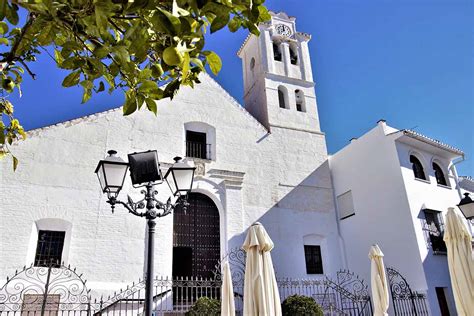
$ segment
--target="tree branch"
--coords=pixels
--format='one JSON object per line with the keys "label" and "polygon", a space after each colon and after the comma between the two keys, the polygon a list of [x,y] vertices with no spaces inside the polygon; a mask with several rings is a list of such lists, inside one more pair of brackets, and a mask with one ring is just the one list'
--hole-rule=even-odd
{"label": "tree branch", "polygon": [[30,13],[27,21],[23,27],[20,34],[13,45],[10,51],[3,60],[0,61],[1,62],[5,62],[9,63],[9,64],[18,59],[17,55],[16,57],[16,52],[27,31],[29,28],[33,23],[36,18],[36,16],[34,13]]}
{"label": "tree branch", "polygon": [[32,72],[28,66],[24,61],[20,59],[19,61],[24,67],[28,73],[33,79],[34,81],[36,78],[36,74]]}

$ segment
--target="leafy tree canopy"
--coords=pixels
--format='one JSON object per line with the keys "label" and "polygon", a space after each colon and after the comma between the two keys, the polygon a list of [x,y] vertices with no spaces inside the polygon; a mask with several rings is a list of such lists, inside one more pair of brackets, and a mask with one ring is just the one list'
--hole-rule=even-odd
{"label": "leafy tree canopy", "polygon": [[[213,33],[227,26],[232,33],[244,27],[258,36],[257,24],[271,18],[263,4],[264,0],[48,0],[13,1],[0,0],[0,158],[10,153],[9,147],[15,140],[27,137],[24,130],[14,115],[13,105],[7,98],[14,91],[21,94],[21,84],[25,71],[34,78],[36,76],[29,67],[39,53],[49,53],[55,60],[57,67],[70,71],[61,84],[65,87],[80,85],[83,89],[82,103],[87,102],[94,93],[100,93],[106,90],[110,93],[116,89],[122,89],[125,95],[124,115],[129,115],[144,106],[156,114],[157,108],[155,100],[173,97],[181,86],[193,86],[199,82],[198,75],[208,67],[215,75],[221,70],[221,60],[215,52],[205,50],[205,35],[208,30]],[[26,17],[24,24],[19,26],[19,13],[24,10]],[[19,161],[13,156],[13,169]]]}

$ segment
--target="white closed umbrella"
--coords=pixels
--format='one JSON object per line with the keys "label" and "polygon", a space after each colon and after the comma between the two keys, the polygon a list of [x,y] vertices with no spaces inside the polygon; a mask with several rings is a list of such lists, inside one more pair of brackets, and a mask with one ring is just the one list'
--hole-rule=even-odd
{"label": "white closed umbrella", "polygon": [[223,278],[221,292],[221,316],[235,316],[235,309],[234,294],[231,273],[230,268],[228,262],[226,261],[223,266]]}
{"label": "white closed umbrella", "polygon": [[454,208],[449,208],[446,217],[446,228],[444,234],[444,239],[447,249],[447,256],[451,281],[457,312],[459,316],[464,316],[473,315],[474,311],[474,266],[471,239],[472,238],[465,224],[461,215],[456,212]]}
{"label": "white closed umbrella", "polygon": [[249,228],[247,236],[242,247],[247,252],[246,261],[244,287],[244,308],[243,315],[248,316],[280,316],[282,313],[280,299],[270,252],[275,247],[264,227],[259,223],[255,223]]}
{"label": "white closed umbrella", "polygon": [[383,259],[384,255],[378,245],[374,244],[370,249],[369,253],[369,257],[371,261],[371,283],[372,297],[374,305],[374,309],[373,316],[386,316],[388,315],[387,311],[389,306],[389,297],[388,286],[384,264]]}

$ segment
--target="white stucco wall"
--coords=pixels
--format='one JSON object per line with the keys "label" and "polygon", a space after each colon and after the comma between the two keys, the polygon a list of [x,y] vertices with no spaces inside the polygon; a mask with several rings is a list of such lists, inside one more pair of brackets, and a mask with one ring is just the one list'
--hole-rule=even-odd
{"label": "white stucco wall", "polygon": [[[202,122],[215,128],[215,160],[205,162],[205,174],[197,177],[194,187],[196,191],[210,196],[218,207],[221,218],[221,254],[225,253],[228,248],[241,245],[246,230],[254,221],[262,221],[275,243],[274,258],[276,271],[281,276],[306,276],[303,250],[304,236],[315,234],[322,238],[325,273],[331,274],[341,266],[329,171],[326,161],[325,138],[323,134],[276,128],[270,133],[247,112],[242,108],[211,78],[204,75],[201,83],[193,90],[185,87],[173,101],[159,101],[158,116],[144,110],[126,118],[119,109],[29,132],[28,139],[11,148],[21,162],[15,174],[7,160],[1,162],[1,179],[2,201],[0,205],[1,231],[0,266],[0,281],[33,259],[28,250],[33,231],[32,226],[36,221],[46,218],[57,218],[71,223],[71,233],[67,261],[81,272],[95,292],[110,292],[143,276],[145,221],[129,214],[118,205],[113,215],[100,190],[94,171],[96,165],[109,149],[115,149],[125,159],[127,153],[157,148],[161,162],[170,163],[175,155],[185,155],[183,126],[190,122]],[[172,215],[157,220],[156,233],[155,270],[158,275],[171,275],[172,259]],[[123,200],[131,190],[128,180],[120,196]],[[166,188],[159,193],[164,200],[167,194]],[[243,183],[234,183],[236,177]]]}

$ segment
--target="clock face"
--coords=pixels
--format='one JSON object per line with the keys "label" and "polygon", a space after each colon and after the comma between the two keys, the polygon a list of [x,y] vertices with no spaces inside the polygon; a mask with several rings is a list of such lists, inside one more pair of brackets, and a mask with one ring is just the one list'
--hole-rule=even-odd
{"label": "clock face", "polygon": [[290,28],[288,26],[281,24],[277,24],[275,28],[277,33],[281,35],[289,37],[292,33]]}

